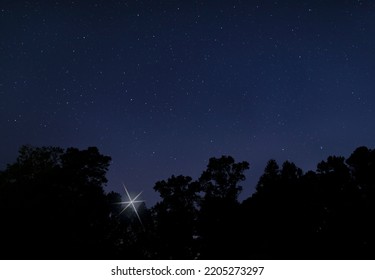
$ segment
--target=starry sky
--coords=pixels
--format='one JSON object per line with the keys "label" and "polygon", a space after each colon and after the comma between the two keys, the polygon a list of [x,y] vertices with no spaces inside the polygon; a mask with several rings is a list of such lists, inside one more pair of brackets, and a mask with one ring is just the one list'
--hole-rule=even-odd
{"label": "starry sky", "polygon": [[375,1],[239,1],[134,1],[32,1],[2,0],[0,6],[0,169],[15,161],[20,145],[75,147],[82,149],[96,145],[101,153],[112,156],[106,191],[114,190],[123,194],[122,183],[135,192],[143,191],[142,196],[151,207],[159,197],[152,189],[156,181],[181,174],[197,178],[205,168],[209,158],[230,155],[238,161],[246,160],[250,163],[242,198],[251,195],[268,159],[274,158],[280,162],[290,160],[306,171],[315,169],[317,163],[330,155],[348,156],[357,146],[365,145],[374,149],[375,137],[375,78]]}

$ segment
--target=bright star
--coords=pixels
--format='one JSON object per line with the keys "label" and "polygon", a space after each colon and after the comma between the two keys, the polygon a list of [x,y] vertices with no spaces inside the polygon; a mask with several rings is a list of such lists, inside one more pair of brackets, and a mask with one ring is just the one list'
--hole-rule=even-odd
{"label": "bright star", "polygon": [[122,204],[126,205],[119,214],[120,216],[127,208],[132,207],[139,221],[143,228],[143,224],[138,213],[137,209],[135,205],[137,203],[141,203],[145,201],[143,200],[138,200],[137,201],[138,197],[143,193],[141,192],[133,198],[132,199],[125,185],[123,184],[124,189],[128,197],[128,201],[124,201],[116,203],[114,204]]}

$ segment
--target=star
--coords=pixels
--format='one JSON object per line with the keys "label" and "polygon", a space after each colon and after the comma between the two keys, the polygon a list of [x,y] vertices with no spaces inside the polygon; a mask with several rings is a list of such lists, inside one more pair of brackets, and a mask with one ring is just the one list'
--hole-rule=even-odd
{"label": "star", "polygon": [[142,192],[139,193],[133,198],[132,199],[125,185],[123,184],[124,189],[128,197],[128,201],[122,201],[114,204],[122,204],[126,205],[119,214],[120,216],[127,208],[132,207],[134,212],[136,215],[139,221],[143,228],[143,224],[139,215],[137,209],[135,205],[137,203],[141,203],[145,201],[143,200],[137,200],[138,198],[142,193]]}

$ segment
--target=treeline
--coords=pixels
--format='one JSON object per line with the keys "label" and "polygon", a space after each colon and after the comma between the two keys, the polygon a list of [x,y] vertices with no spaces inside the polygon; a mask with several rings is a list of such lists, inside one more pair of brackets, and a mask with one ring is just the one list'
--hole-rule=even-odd
{"label": "treeline", "polygon": [[104,191],[106,175],[112,158],[99,153],[98,148],[92,147],[85,150],[22,146],[16,161],[0,173],[0,259],[375,259],[375,151],[364,147],[357,148],[348,158],[331,156],[318,164],[316,170],[305,173],[293,163],[286,161],[280,167],[274,159],[268,162],[252,196],[242,202],[237,201],[249,162],[236,162],[230,155],[210,159],[206,169],[197,180],[181,174],[155,183],[154,190],[159,193],[161,200],[149,210],[143,202],[138,209],[142,224],[130,206],[119,216],[124,206],[117,203],[123,200],[118,193]]}

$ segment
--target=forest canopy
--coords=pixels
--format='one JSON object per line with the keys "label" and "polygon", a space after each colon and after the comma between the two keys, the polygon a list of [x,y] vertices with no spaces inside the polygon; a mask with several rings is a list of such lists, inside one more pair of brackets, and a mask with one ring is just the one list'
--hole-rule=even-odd
{"label": "forest canopy", "polygon": [[304,172],[292,162],[286,161],[280,165],[273,159],[269,160],[253,194],[242,202],[238,200],[249,165],[247,161],[237,162],[230,155],[210,159],[206,168],[196,180],[189,176],[175,175],[155,183],[154,189],[162,199],[149,209],[143,201],[135,212],[130,205],[118,204],[123,200],[118,193],[104,191],[107,181],[106,174],[110,165],[111,157],[101,154],[95,146],[80,150],[76,148],[42,147],[22,146],[16,161],[0,172],[0,259],[375,259],[375,151],[365,147],[359,147],[346,159],[341,156],[330,156],[325,160],[318,163],[315,171]]}

